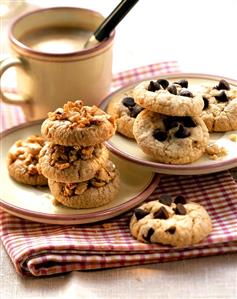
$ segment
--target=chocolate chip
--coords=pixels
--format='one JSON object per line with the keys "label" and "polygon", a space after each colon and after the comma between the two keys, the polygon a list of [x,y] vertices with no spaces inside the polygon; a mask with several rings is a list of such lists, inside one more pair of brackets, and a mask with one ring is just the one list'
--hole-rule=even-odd
{"label": "chocolate chip", "polygon": [[143,239],[148,242],[152,241],[151,240],[151,236],[153,235],[154,231],[154,229],[153,228],[149,228],[149,229],[146,236],[143,235]]}
{"label": "chocolate chip", "polygon": [[186,138],[190,136],[190,133],[181,123],[178,129],[175,133],[174,136],[177,138]]}
{"label": "chocolate chip", "polygon": [[159,202],[165,205],[170,206],[171,206],[171,205],[173,201],[171,195],[167,194],[162,194],[164,195],[160,195],[159,200]]}
{"label": "chocolate chip", "polygon": [[162,89],[166,89],[169,85],[169,81],[165,79],[158,79],[157,82],[164,88]]}
{"label": "chocolate chip", "polygon": [[156,81],[150,81],[149,85],[148,86],[148,91],[150,91],[154,92],[160,89],[160,84]]}
{"label": "chocolate chip", "polygon": [[161,141],[161,142],[166,140],[168,135],[166,134],[168,133],[160,129],[155,129],[153,133],[153,136],[156,140]]}
{"label": "chocolate chip", "polygon": [[175,214],[180,215],[186,215],[186,210],[184,206],[180,203],[179,202],[176,206],[176,208],[174,210]]}
{"label": "chocolate chip", "polygon": [[207,109],[209,105],[209,102],[207,98],[203,96],[204,105],[203,110]]}
{"label": "chocolate chip", "polygon": [[134,211],[135,216],[137,220],[139,220],[143,218],[149,214],[150,213],[140,208],[136,208]]}
{"label": "chocolate chip", "polygon": [[219,102],[228,102],[228,98],[225,92],[226,91],[221,91],[221,93],[220,94],[215,96],[216,100]]}
{"label": "chocolate chip", "polygon": [[186,204],[187,202],[185,198],[181,195],[180,195],[176,196],[176,198],[174,200],[175,205],[176,204],[180,203],[181,204]]}
{"label": "chocolate chip", "polygon": [[140,107],[142,106],[136,105],[133,107],[129,107],[130,114],[129,115],[134,118],[145,108]]}
{"label": "chocolate chip", "polygon": [[184,79],[182,79],[173,83],[176,84],[177,84],[184,88],[188,88],[188,81]]}
{"label": "chocolate chip", "polygon": [[192,118],[193,117],[187,116],[182,117],[180,118],[181,124],[182,122],[184,126],[188,128],[192,127],[196,127],[196,124]]}
{"label": "chocolate chip", "polygon": [[228,82],[226,80],[222,79],[221,79],[218,84],[215,88],[218,90],[230,90],[230,86]]}
{"label": "chocolate chip", "polygon": [[177,117],[167,116],[168,117],[164,117],[163,122],[166,130],[169,130],[173,128],[178,127]]}
{"label": "chocolate chip", "polygon": [[171,227],[165,230],[165,232],[167,232],[171,234],[174,234],[176,230],[176,227],[175,226],[171,226]]}
{"label": "chocolate chip", "polygon": [[177,90],[176,86],[172,84],[173,85],[168,86],[167,90],[172,94],[177,95]]}
{"label": "chocolate chip", "polygon": [[193,94],[188,90],[186,89],[182,89],[179,94],[181,96],[193,98]]}
{"label": "chocolate chip", "polygon": [[165,207],[161,206],[163,207],[160,207],[158,211],[155,212],[153,216],[155,220],[156,219],[167,219],[169,218],[169,214],[167,210],[166,211]]}
{"label": "chocolate chip", "polygon": [[125,97],[124,99],[123,97],[122,104],[127,107],[132,107],[136,105],[135,101],[134,103],[134,98],[132,97]]}

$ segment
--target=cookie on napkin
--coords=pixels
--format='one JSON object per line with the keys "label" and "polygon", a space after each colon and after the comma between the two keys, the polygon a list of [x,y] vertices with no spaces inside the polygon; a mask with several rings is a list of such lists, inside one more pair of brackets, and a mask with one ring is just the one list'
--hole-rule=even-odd
{"label": "cookie on napkin", "polygon": [[147,243],[158,243],[166,245],[170,245],[176,247],[186,247],[198,243],[208,236],[208,235],[212,230],[212,225],[211,220],[206,210],[200,204],[192,202],[187,202],[183,196],[178,196],[173,199],[167,194],[159,196],[159,199],[145,203],[138,208],[136,208],[130,222],[130,230],[132,235],[139,241]]}

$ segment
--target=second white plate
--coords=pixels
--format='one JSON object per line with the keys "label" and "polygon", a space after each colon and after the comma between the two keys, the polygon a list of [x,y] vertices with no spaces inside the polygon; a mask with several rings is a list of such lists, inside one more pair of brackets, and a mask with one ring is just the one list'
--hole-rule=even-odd
{"label": "second white plate", "polygon": [[[215,160],[210,159],[206,153],[198,160],[192,163],[183,165],[165,164],[156,162],[155,160],[151,158],[142,151],[134,140],[125,137],[117,133],[107,142],[107,145],[110,150],[118,156],[132,162],[159,173],[178,175],[196,175],[217,172],[229,169],[237,166],[237,142],[230,141],[230,134],[237,134],[237,130],[225,133],[214,133],[210,134],[210,143],[215,142],[217,145],[226,149],[227,153],[226,155]],[[160,77],[172,80],[188,79],[190,85],[195,86],[205,83],[206,84],[216,85],[220,79],[226,79],[231,84],[237,87],[237,80],[210,75],[184,73],[163,75]],[[119,97],[123,97],[139,83],[135,82],[118,90],[105,99],[105,100],[100,106],[105,112],[109,102]],[[158,79],[153,77],[146,80],[154,80]]]}

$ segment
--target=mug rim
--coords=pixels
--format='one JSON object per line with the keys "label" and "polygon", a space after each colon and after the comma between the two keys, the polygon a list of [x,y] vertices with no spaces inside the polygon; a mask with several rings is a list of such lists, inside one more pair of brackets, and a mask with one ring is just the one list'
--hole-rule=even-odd
{"label": "mug rim", "polygon": [[68,6],[62,6],[58,7],[39,8],[23,14],[16,19],[12,24],[10,28],[8,36],[10,41],[15,48],[25,55],[35,57],[48,59],[46,58],[72,58],[85,56],[92,55],[102,50],[106,49],[108,45],[112,44],[112,42],[115,36],[115,30],[113,30],[108,38],[101,42],[87,49],[83,49],[66,53],[56,53],[42,52],[31,48],[26,45],[20,41],[14,36],[13,31],[18,22],[25,18],[34,14],[39,14],[37,13],[46,11],[55,10],[74,10],[82,11],[99,16],[104,17],[101,13],[90,9],[78,7]]}

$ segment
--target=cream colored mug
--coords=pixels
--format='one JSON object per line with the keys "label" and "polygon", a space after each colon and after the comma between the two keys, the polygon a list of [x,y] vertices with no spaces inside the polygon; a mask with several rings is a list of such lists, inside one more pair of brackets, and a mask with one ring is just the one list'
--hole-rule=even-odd
{"label": "cream colored mug", "polygon": [[2,86],[0,88],[0,96],[2,100],[7,103],[21,105],[25,114],[27,120],[33,120],[46,117],[48,112],[60,107],[69,100],[73,100],[82,99],[86,105],[98,105],[101,101],[109,92],[112,74],[112,54],[113,42],[115,33],[113,32],[109,38],[93,47],[87,49],[83,49],[83,45],[92,32],[101,24],[104,19],[102,15],[97,12],[85,9],[73,7],[56,7],[52,8],[40,9],[26,14],[18,18],[12,25],[9,32],[10,47],[14,55],[0,62],[0,80],[6,70],[12,67],[16,67],[18,96],[10,96],[3,91]]}

